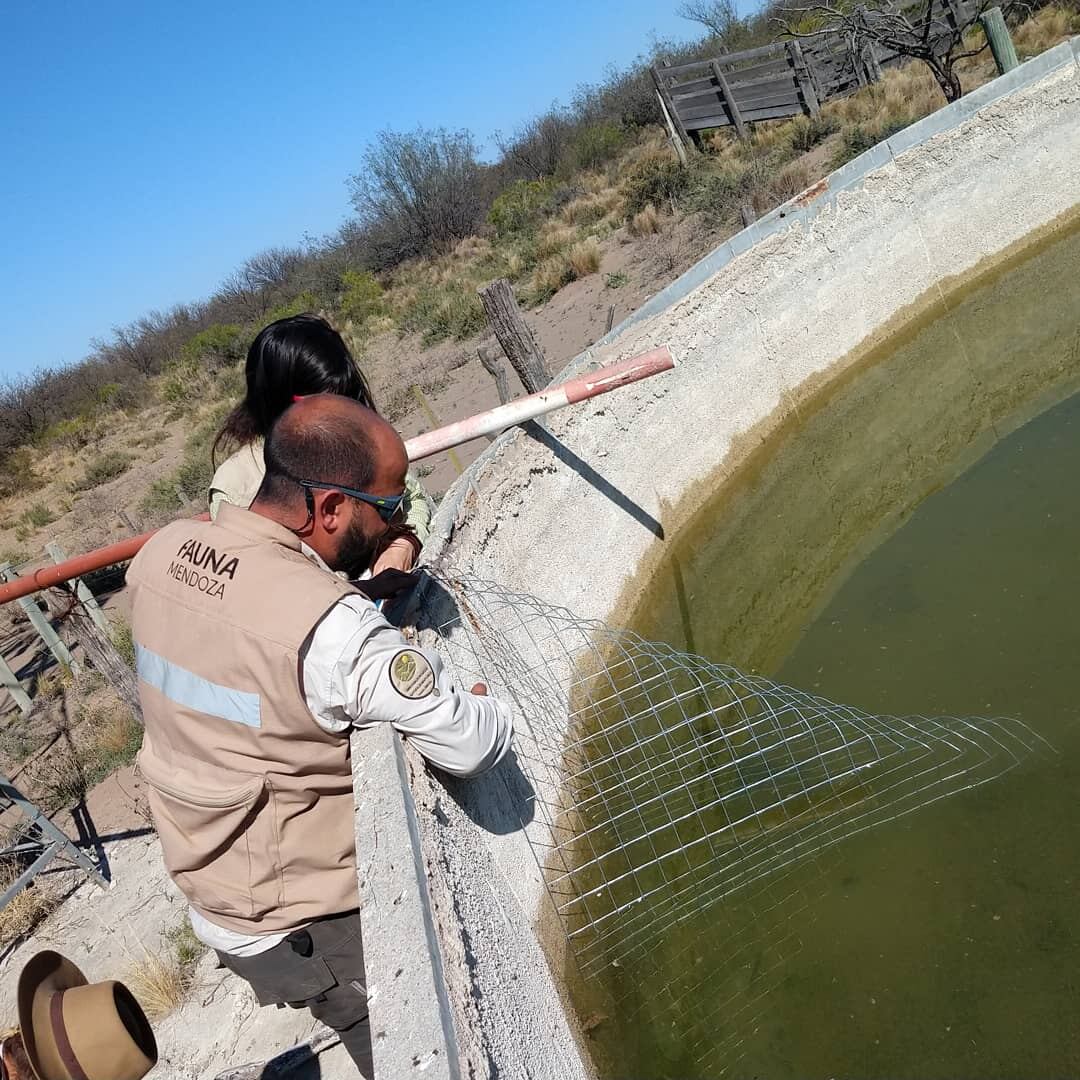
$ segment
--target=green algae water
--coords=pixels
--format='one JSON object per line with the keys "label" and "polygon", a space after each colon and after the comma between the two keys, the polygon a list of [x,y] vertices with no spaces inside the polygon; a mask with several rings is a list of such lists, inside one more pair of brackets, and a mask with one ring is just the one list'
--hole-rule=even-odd
{"label": "green algae water", "polygon": [[795,871],[767,909],[753,895],[708,907],[659,936],[648,962],[570,984],[602,1077],[669,1080],[719,1076],[913,1078],[1080,1077],[1080,232],[1073,228],[950,296],[844,380],[808,402],[673,542],[630,623],[641,634],[873,713],[1016,717],[1051,742],[1057,754],[1034,757],[1012,773],[847,840]]}

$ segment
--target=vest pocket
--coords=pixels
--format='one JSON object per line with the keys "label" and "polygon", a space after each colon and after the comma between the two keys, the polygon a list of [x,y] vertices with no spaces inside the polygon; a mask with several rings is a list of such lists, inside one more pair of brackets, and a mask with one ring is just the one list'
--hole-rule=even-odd
{"label": "vest pocket", "polygon": [[[179,761],[167,765],[144,749],[138,757],[138,767],[148,784],[150,806],[160,839],[166,867],[188,899],[212,918],[214,913],[246,919],[258,918],[280,903],[279,889],[266,889],[265,876],[255,869],[260,860],[273,859],[277,848],[272,793],[263,777],[252,776],[237,786],[237,774],[198,762],[201,780],[195,780]],[[219,772],[228,785],[216,786],[206,782]]]}

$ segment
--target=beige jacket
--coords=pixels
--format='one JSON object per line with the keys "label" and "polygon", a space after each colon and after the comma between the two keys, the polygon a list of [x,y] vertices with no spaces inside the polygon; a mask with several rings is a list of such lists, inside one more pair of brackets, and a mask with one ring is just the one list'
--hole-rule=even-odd
{"label": "beige jacket", "polygon": [[165,527],[148,542],[129,567],[133,632],[146,733],[138,764],[149,786],[149,801],[168,870],[193,907],[215,925],[246,934],[286,930],[358,906],[353,833],[353,799],[348,735],[328,732],[313,720],[297,673],[301,648],[323,616],[354,588],[303,557],[298,538],[280,525],[242,509],[226,506],[215,523],[181,520]]}
{"label": "beige jacket", "polygon": [[[218,467],[211,481],[208,498],[211,517],[216,520],[220,506],[225,502],[247,509],[256,496],[265,473],[263,457],[263,441],[260,439],[239,449]],[[422,544],[429,536],[430,508],[422,483],[410,472],[406,478],[405,523],[413,528]]]}

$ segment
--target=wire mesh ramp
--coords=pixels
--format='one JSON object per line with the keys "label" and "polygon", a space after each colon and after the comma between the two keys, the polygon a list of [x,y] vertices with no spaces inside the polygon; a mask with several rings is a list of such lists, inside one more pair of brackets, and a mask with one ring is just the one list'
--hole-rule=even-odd
{"label": "wire mesh ramp", "polygon": [[875,716],[590,621],[495,584],[447,572],[436,579],[456,603],[456,614],[436,628],[447,663],[465,685],[480,679],[515,706],[517,760],[534,788],[534,806],[521,808],[528,838],[573,955],[585,977],[601,975],[625,1022],[636,1016],[661,1033],[680,1017],[669,1055],[690,1076],[708,1060],[710,1076],[721,1075],[754,1023],[785,960],[798,950],[837,843],[991,780],[1052,747],[1024,724],[1012,720]]}

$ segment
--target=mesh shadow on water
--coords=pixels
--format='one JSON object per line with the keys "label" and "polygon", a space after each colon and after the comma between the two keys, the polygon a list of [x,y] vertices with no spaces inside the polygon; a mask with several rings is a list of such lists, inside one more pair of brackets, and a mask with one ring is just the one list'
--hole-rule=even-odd
{"label": "mesh shadow on water", "polygon": [[[799,949],[838,842],[997,778],[1036,752],[1053,752],[1040,736],[1016,720],[875,716],[595,623],[498,585],[444,571],[438,580],[457,605],[454,614],[436,628],[449,665],[464,684],[480,680],[515,707],[517,760],[534,791],[520,817],[575,960],[585,978],[601,976],[621,1020],[649,1028],[674,1076],[694,1076],[707,1059],[713,1077],[734,1062],[786,960]],[[690,939],[676,931],[691,920],[704,931]]]}

